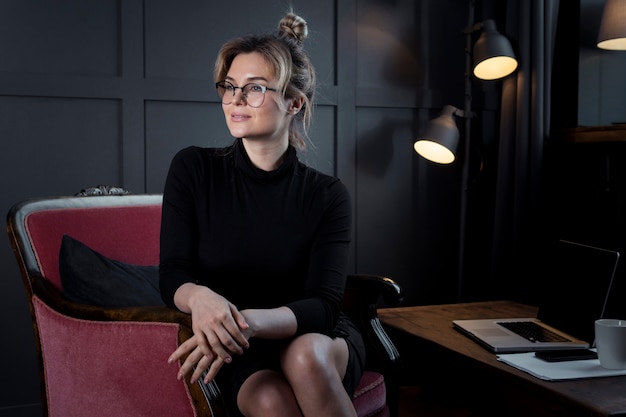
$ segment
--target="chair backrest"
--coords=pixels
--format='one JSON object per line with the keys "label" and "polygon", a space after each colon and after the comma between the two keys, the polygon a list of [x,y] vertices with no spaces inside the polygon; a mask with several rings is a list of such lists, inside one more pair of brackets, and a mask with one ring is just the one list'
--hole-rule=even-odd
{"label": "chair backrest", "polygon": [[22,262],[20,266],[27,285],[32,294],[32,277],[41,277],[61,291],[61,283],[59,272],[59,254],[62,237],[67,234],[80,241],[109,258],[138,265],[157,265],[159,260],[159,241],[162,195],[116,195],[110,196],[70,197],[44,198],[25,201],[17,204],[10,209],[7,220],[9,234],[15,250],[19,252]]}

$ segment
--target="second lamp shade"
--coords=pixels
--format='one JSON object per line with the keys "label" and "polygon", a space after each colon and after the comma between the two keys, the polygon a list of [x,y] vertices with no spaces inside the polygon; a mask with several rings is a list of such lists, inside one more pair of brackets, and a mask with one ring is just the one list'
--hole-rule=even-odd
{"label": "second lamp shade", "polygon": [[512,73],[516,69],[518,64],[512,47],[508,39],[497,31],[494,20],[486,20],[483,24],[483,31],[473,48],[474,74],[477,78],[485,80],[493,80],[502,78]]}

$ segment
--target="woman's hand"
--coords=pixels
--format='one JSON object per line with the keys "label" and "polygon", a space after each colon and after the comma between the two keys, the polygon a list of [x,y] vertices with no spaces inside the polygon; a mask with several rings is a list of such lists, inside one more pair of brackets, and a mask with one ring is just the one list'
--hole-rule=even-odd
{"label": "woman's hand", "polygon": [[175,301],[181,310],[191,313],[194,336],[179,346],[170,357],[168,362],[172,363],[183,358],[188,355],[182,365],[178,375],[179,379],[193,371],[191,378],[192,383],[198,380],[204,371],[209,370],[204,381],[208,382],[213,379],[223,364],[231,362],[233,354],[241,354],[249,346],[246,332],[249,327],[244,317],[235,306],[223,297],[206,287],[193,284],[183,284],[175,294]]}

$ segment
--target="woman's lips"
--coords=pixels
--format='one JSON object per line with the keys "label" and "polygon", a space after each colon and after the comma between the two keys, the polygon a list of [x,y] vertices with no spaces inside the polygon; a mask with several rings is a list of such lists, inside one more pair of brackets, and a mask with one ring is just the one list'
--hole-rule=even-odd
{"label": "woman's lips", "polygon": [[234,113],[232,114],[231,115],[231,120],[236,121],[244,121],[249,119],[250,118],[248,115],[242,114]]}

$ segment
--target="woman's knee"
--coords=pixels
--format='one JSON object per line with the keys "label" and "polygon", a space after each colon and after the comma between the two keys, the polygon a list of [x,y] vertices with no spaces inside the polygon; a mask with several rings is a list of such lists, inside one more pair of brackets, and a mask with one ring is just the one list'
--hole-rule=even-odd
{"label": "woman's knee", "polygon": [[279,416],[301,416],[298,405],[291,388],[284,378],[276,372],[270,371],[260,371],[250,377],[242,386],[239,392],[237,401],[238,407],[244,416],[248,417]]}
{"label": "woman's knee", "polygon": [[310,381],[317,376],[321,378],[331,378],[337,375],[343,377],[347,360],[347,345],[343,353],[341,342],[345,343],[345,341],[334,340],[321,334],[307,334],[294,339],[283,351],[281,355],[281,363],[284,374],[292,384],[299,379]]}

